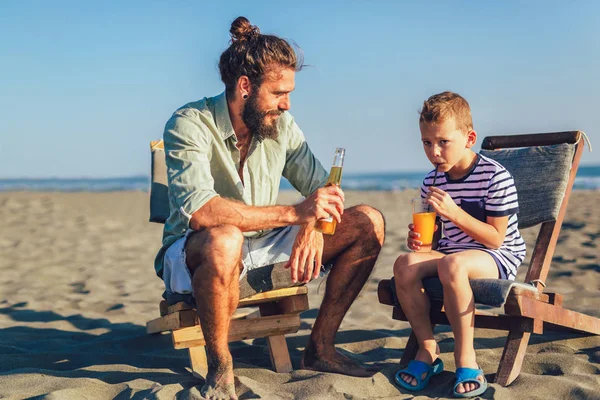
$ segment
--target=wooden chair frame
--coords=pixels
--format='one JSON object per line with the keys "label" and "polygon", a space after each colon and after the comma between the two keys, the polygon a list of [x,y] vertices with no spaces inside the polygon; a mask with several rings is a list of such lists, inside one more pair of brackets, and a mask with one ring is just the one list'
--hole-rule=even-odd
{"label": "wooden chair frame", "polygon": [[[583,133],[579,131],[553,133],[486,137],[481,148],[490,150],[570,143],[576,146],[567,185],[557,218],[555,220],[542,223],[536,241],[528,270],[524,282],[533,282],[538,290],[537,293],[516,287],[512,289],[504,306],[504,314],[496,314],[476,309],[475,327],[481,328],[505,330],[509,331],[506,342],[495,378],[495,382],[503,386],[511,384],[519,375],[531,333],[541,334],[546,330],[565,330],[598,335],[600,331],[600,319],[563,308],[563,296],[557,293],[543,293],[545,284],[558,239],[584,146]],[[448,320],[443,310],[443,302],[432,300],[430,317],[433,328],[437,324],[449,325]],[[378,295],[380,303],[394,306],[390,280],[381,280],[378,287]],[[414,358],[418,350],[418,345],[415,335],[411,333],[400,363],[405,365]],[[401,307],[393,307],[392,319],[407,321],[407,319]]]}
{"label": "wooden chair frame", "polygon": [[[237,308],[252,307],[259,307],[258,313],[252,313],[235,318],[231,320],[228,342],[266,337],[270,356],[273,367],[276,372],[289,372],[293,370],[286,341],[285,334],[298,332],[300,325],[300,318],[299,313],[308,309],[307,287],[303,286],[280,289],[261,293],[241,300]],[[196,310],[183,302],[170,306],[163,300],[160,304],[161,317],[148,322],[146,326],[148,334],[154,334],[172,330],[174,349],[188,349],[191,366],[194,376],[204,377],[208,368],[204,337]]]}

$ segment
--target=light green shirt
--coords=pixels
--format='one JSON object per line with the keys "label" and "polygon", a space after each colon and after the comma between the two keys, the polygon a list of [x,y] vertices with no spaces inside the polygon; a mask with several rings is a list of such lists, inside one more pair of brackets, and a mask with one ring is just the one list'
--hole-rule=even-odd
{"label": "light green shirt", "polygon": [[[278,118],[279,135],[276,140],[253,137],[243,170],[243,183],[238,174],[240,163],[240,153],[236,146],[237,139],[231,123],[225,92],[217,96],[190,103],[177,110],[165,125],[164,142],[167,169],[170,215],[165,224],[163,236],[163,245],[156,257],[155,268],[158,275],[162,276],[163,260],[167,248],[187,232],[192,214],[214,197],[219,196],[240,201],[248,205],[259,206],[276,205],[281,177],[285,177],[303,196],[307,196],[326,183],[328,173],[312,153],[301,130],[287,111]],[[260,236],[268,231],[245,232],[245,236]]]}

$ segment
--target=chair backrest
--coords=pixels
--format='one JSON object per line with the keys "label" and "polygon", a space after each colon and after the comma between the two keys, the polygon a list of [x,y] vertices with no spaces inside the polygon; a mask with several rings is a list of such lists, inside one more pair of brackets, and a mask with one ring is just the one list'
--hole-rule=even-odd
{"label": "chair backrest", "polygon": [[534,282],[541,291],[545,283],[566,210],[583,149],[582,131],[565,132],[487,137],[483,140],[481,153],[500,162],[514,177],[519,199],[519,227],[524,228],[541,224],[525,281]]}
{"label": "chair backrest", "polygon": [[150,222],[164,223],[168,218],[170,213],[169,209],[168,188],[164,144],[163,140],[159,140],[150,142],[151,156],[151,176],[150,199]]}

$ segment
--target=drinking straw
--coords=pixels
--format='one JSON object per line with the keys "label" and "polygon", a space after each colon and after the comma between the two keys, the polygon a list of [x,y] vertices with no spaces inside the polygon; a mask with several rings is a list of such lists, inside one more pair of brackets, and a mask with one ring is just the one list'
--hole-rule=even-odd
{"label": "drinking straw", "polygon": [[439,164],[436,164],[436,166],[434,178],[433,180],[432,187],[435,187],[436,180],[439,167]]}
{"label": "drinking straw", "polygon": [[[436,164],[436,167],[433,181],[432,186],[433,187],[435,187],[436,180],[439,166],[439,164]],[[428,212],[431,212],[431,205],[428,205],[428,209],[427,207]]]}

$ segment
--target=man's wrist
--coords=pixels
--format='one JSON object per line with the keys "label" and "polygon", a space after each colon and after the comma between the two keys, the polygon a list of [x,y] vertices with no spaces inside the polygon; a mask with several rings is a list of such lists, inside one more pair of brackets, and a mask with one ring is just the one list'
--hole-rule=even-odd
{"label": "man's wrist", "polygon": [[295,205],[291,206],[285,206],[284,219],[287,225],[296,225],[300,224],[300,218],[299,205]]}

